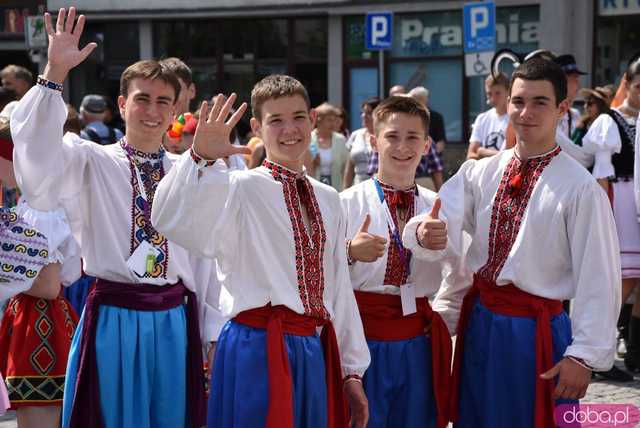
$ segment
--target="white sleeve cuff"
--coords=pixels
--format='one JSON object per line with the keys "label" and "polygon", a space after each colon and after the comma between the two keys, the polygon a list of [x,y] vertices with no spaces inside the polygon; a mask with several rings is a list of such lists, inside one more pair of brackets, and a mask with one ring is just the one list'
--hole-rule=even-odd
{"label": "white sleeve cuff", "polygon": [[610,348],[605,348],[581,345],[570,345],[566,350],[564,356],[570,356],[581,359],[589,366],[596,371],[609,371],[613,366],[615,358],[615,345]]}
{"label": "white sleeve cuff", "polygon": [[595,153],[595,160],[593,172],[593,176],[597,179],[603,179],[613,177],[615,177],[615,170],[613,166],[611,161],[612,153],[608,151],[602,151],[602,150]]}
{"label": "white sleeve cuff", "polygon": [[421,246],[417,238],[417,229],[424,219],[426,215],[421,215],[413,218],[405,225],[402,236],[402,239],[404,247],[410,250],[417,259],[430,262],[440,261],[446,253],[446,250],[430,250]]}

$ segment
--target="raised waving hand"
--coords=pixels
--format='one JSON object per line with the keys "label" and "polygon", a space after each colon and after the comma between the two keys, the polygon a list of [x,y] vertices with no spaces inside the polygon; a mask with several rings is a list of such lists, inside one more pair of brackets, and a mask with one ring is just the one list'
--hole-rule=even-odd
{"label": "raised waving hand", "polygon": [[248,104],[244,103],[229,117],[232,107],[237,97],[234,92],[228,99],[221,94],[216,97],[210,112],[209,111],[209,103],[204,100],[201,106],[198,124],[194,138],[193,148],[197,155],[209,160],[214,160],[230,156],[236,154],[251,154],[251,150],[246,147],[231,144],[229,136],[232,130],[239,121],[246,110]]}
{"label": "raised waving hand", "polygon": [[63,83],[69,71],[86,59],[89,55],[96,47],[96,43],[89,43],[81,49],[79,47],[79,40],[83,31],[86,19],[84,15],[78,16],[76,21],[76,9],[72,6],[67,13],[63,7],[59,10],[55,28],[54,30],[50,13],[45,13],[44,19],[49,41],[48,54],[48,62],[44,74],[44,78],[51,81],[59,83]]}

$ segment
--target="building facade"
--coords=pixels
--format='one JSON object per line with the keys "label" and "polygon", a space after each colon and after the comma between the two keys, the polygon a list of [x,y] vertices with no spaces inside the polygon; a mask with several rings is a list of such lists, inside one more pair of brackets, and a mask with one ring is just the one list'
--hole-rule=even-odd
{"label": "building facade", "polygon": [[[272,73],[289,73],[301,80],[308,88],[314,106],[326,100],[346,108],[351,128],[359,128],[359,104],[378,92],[378,53],[364,50],[364,16],[369,11],[388,10],[395,12],[393,46],[384,56],[384,88],[400,83],[410,88],[421,84],[431,91],[431,106],[445,117],[448,139],[452,142],[467,142],[474,116],[486,109],[482,77],[465,78],[462,43],[462,1],[298,0],[48,0],[49,11],[75,4],[88,18],[84,39],[98,42],[99,46],[85,63],[73,71],[68,83],[70,100],[76,105],[87,92],[117,96],[119,75],[128,64],[142,58],[180,57],[193,68],[198,89],[198,99],[208,98],[219,92],[237,92],[242,100],[247,100],[252,86],[259,78]],[[580,67],[590,72],[582,85],[611,83],[619,78],[620,68],[638,44],[640,8],[627,7],[636,0],[497,0],[497,47],[508,47],[524,52],[544,47],[559,53],[574,53]]]}

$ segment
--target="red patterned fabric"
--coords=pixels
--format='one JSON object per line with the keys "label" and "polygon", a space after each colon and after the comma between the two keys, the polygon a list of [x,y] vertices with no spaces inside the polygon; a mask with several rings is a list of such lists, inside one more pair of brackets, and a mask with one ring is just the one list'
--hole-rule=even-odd
{"label": "red patterned fabric", "polygon": [[[415,185],[408,189],[404,190],[397,190],[386,184],[379,182],[383,190],[396,230],[399,230],[399,223],[398,212],[403,213],[402,218],[402,223],[406,225],[406,221],[415,215],[415,199],[416,187]],[[400,286],[406,283],[409,275],[406,263],[410,260],[411,252],[403,247],[406,261],[403,261],[397,246],[391,237],[391,228],[388,229],[390,240],[389,239],[387,262],[385,274],[384,284],[391,285]]]}
{"label": "red patterned fabric", "polygon": [[552,159],[560,153],[561,149],[557,147],[547,154],[524,161],[514,155],[505,168],[493,204],[492,215],[489,236],[489,253],[487,263],[477,272],[483,279],[495,282],[517,237],[523,217],[533,190],[542,172]]}
{"label": "red patterned fabric", "polygon": [[47,300],[20,293],[8,302],[0,329],[0,371],[4,376],[12,408],[31,406],[45,406],[58,405],[62,403],[67,361],[72,337],[78,321],[78,317],[69,303],[62,297],[52,300]]}
{"label": "red patterned fabric", "polygon": [[[284,199],[291,222],[295,245],[297,279],[299,294],[305,310],[305,314],[309,316],[328,320],[329,314],[324,305],[323,299],[324,285],[324,274],[323,265],[324,247],[326,240],[326,234],[321,214],[312,185],[304,174],[293,171],[265,159],[263,164],[270,172],[274,179],[282,184]],[[310,233],[304,222],[302,210],[304,206],[310,226]]]}
{"label": "red patterned fabric", "polygon": [[267,358],[269,385],[269,404],[265,428],[294,428],[293,391],[293,384],[286,345],[284,339],[284,334],[291,334],[301,336],[311,336],[316,334],[316,328],[322,326],[321,342],[324,353],[327,394],[327,428],[342,428],[347,427],[348,423],[343,392],[342,374],[340,358],[336,335],[332,324],[329,320],[297,314],[285,306],[274,306],[270,305],[241,312],[233,320],[237,322],[255,328],[266,329],[267,337]]}
{"label": "red patterned fabric", "polygon": [[403,316],[401,296],[358,291],[354,291],[366,336],[370,340],[390,341],[407,340],[425,334],[425,329],[430,328],[431,340],[432,362],[431,367],[433,379],[434,393],[436,399],[437,417],[436,428],[446,428],[448,421],[448,413],[449,393],[451,381],[450,376],[450,368],[452,353],[452,343],[447,326],[440,315],[432,309],[426,297],[416,298],[417,312],[408,316]]}

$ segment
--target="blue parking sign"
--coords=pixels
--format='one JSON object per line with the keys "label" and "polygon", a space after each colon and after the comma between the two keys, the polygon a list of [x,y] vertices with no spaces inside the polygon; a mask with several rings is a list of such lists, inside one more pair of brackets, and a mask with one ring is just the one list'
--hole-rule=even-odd
{"label": "blue parking sign", "polygon": [[366,15],[365,26],[365,48],[368,50],[383,50],[390,49],[392,44],[393,26],[393,12],[371,12]]}
{"label": "blue parking sign", "polygon": [[472,3],[464,5],[463,10],[464,46],[464,52],[470,53],[490,51],[494,51],[496,47],[495,24],[495,18],[496,14],[494,2],[484,2],[480,3]]}

